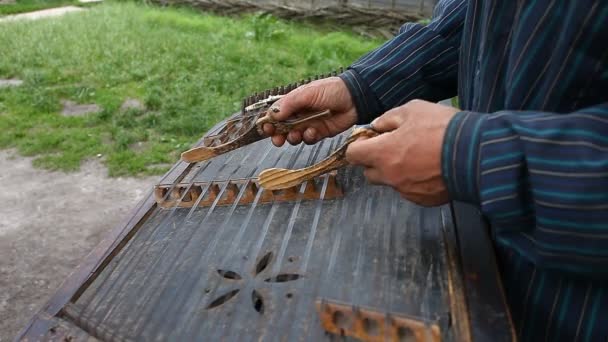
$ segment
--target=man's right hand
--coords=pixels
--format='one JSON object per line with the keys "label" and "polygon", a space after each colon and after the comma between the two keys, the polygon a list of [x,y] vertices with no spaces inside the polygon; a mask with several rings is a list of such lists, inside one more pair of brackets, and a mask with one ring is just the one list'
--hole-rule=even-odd
{"label": "man's right hand", "polygon": [[275,134],[273,124],[265,124],[263,128],[264,132],[271,137],[274,145],[281,146],[287,141],[293,145],[299,144],[303,141],[308,144],[313,144],[324,138],[334,136],[346,130],[355,124],[357,120],[356,109],[350,94],[344,82],[338,77],[330,77],[301,86],[288,94],[274,104],[268,112],[275,121],[282,121],[315,114],[328,109],[332,115],[306,122],[290,131],[287,135]]}

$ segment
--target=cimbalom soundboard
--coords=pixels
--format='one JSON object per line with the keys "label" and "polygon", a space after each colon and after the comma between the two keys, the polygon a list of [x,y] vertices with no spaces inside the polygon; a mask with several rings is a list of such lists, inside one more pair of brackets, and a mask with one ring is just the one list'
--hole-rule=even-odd
{"label": "cimbalom soundboard", "polygon": [[[26,341],[314,341],[337,340],[390,341],[510,341],[515,339],[487,229],[476,208],[459,203],[433,208],[423,208],[404,200],[393,189],[367,184],[360,168],[347,166],[286,189],[266,191],[258,182],[257,175],[269,168],[297,169],[312,165],[326,158],[346,140],[350,131],[314,145],[274,147],[268,139],[256,139],[199,162],[177,162],[134,210],[128,220],[114,230],[81,264],[16,339]],[[205,148],[231,142],[221,134],[230,133],[234,138],[255,122],[248,108],[292,89],[296,84],[254,96],[243,103],[243,110],[209,131],[196,145]]]}

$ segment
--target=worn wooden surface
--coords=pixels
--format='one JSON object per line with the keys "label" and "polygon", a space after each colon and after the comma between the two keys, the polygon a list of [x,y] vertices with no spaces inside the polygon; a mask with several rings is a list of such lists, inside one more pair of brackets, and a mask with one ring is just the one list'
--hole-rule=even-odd
{"label": "worn wooden surface", "polygon": [[265,204],[237,205],[240,193],[232,206],[193,207],[189,210],[175,209],[159,209],[149,217],[147,224],[74,303],[75,315],[95,326],[100,325],[126,340],[151,340],[160,337],[176,340],[218,339],[223,337],[233,341],[244,335],[253,339],[286,336],[317,340],[325,338],[314,307],[315,298],[325,298],[398,316],[414,317],[441,326],[447,340],[450,335],[445,254],[441,240],[442,208],[423,209],[404,201],[395,193],[380,187],[365,186],[360,169],[348,168],[339,177],[345,191],[343,199],[333,200],[317,199]]}
{"label": "worn wooden surface", "polygon": [[[500,303],[484,297],[501,294],[492,264],[484,264],[485,271],[476,273],[483,284],[493,289],[468,295],[464,272],[475,272],[476,262],[461,262],[451,207],[422,208],[400,199],[399,195],[387,188],[366,185],[360,169],[349,167],[340,171],[337,178],[344,192],[343,198],[326,201],[327,182],[322,182],[318,199],[305,199],[306,184],[302,185],[293,201],[262,203],[262,191],[257,191],[252,203],[238,204],[246,191],[237,191],[233,205],[218,206],[219,199],[207,207],[158,207],[152,194],[145,199],[125,225],[117,228],[87,259],[24,331],[20,338],[32,340],[52,339],[52,327],[61,319],[99,340],[216,340],[221,337],[227,340],[250,340],[282,338],[314,341],[328,339],[315,306],[317,300],[346,304],[356,312],[361,309],[400,319],[411,319],[438,330],[443,341],[475,340],[477,336],[505,336],[504,326],[470,314],[477,312],[473,306],[483,305],[483,314],[492,317],[507,317]],[[226,192],[232,179],[249,179],[265,167],[282,166],[292,168],[312,164],[330,154],[347,136],[342,135],[313,146],[302,145],[278,149],[265,140],[205,162],[188,166],[181,162],[162,180],[162,184],[191,184],[208,181],[225,181],[218,191]],[[472,226],[468,233],[478,235]]]}

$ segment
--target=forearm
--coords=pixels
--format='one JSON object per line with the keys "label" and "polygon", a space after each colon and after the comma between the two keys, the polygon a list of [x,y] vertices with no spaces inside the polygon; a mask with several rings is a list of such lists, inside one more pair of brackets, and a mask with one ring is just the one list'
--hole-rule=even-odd
{"label": "forearm", "polygon": [[522,252],[540,265],[586,273],[593,272],[600,267],[608,276],[608,103],[567,114],[505,111],[487,115],[462,111],[451,121],[445,136],[442,160],[442,173],[452,199],[462,200],[478,204],[491,223],[498,240],[504,243],[530,247]]}
{"label": "forearm", "polygon": [[355,62],[341,77],[347,84],[357,107],[359,123],[366,123],[388,110],[417,98],[432,101],[438,101],[455,95],[457,90],[457,75],[460,40],[466,9],[466,0],[445,0],[438,3],[432,20],[427,26],[412,23],[404,25],[397,36]]}

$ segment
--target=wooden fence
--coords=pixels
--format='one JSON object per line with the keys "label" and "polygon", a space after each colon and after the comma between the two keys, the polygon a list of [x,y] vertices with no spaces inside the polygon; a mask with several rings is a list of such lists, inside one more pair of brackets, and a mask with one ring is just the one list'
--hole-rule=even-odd
{"label": "wooden fence", "polygon": [[408,21],[416,21],[430,17],[434,6],[437,0],[151,0],[166,5],[183,5],[223,13],[231,14],[260,11],[268,12],[283,18],[292,19],[317,20],[329,20],[342,25],[348,25],[356,31],[369,36],[380,36],[391,37],[401,25]]}
{"label": "wooden fence", "polygon": [[433,7],[436,2],[435,0],[249,0],[248,2],[256,3],[262,5],[275,5],[314,10],[322,8],[343,7],[355,7],[360,9],[381,10],[385,10],[408,13],[409,14],[418,14],[424,16],[430,16]]}

